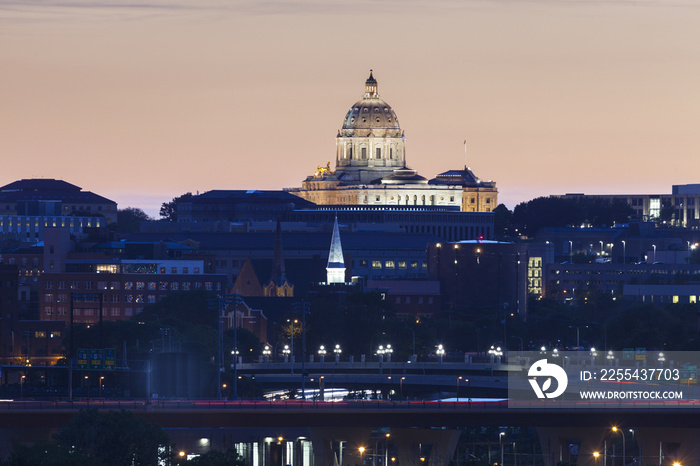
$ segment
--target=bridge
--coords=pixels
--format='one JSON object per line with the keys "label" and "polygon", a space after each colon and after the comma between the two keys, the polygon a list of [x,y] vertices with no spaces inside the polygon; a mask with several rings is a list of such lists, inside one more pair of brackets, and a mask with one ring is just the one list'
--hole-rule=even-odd
{"label": "bridge", "polygon": [[224,449],[247,444],[246,454],[255,455],[260,464],[278,464],[309,465],[312,457],[315,465],[345,465],[360,464],[360,446],[364,446],[368,455],[392,452],[398,464],[424,464],[447,465],[454,456],[460,428],[492,426],[536,427],[540,437],[542,455],[546,466],[570,460],[570,443],[575,442],[579,447],[578,464],[598,466],[592,452],[602,450],[603,443],[611,438],[610,426],[633,427],[641,456],[654,464],[667,464],[668,457],[659,453],[664,445],[675,444],[674,456],[685,466],[700,463],[700,405],[689,406],[676,402],[651,405],[647,403],[588,403],[554,402],[545,409],[530,403],[510,404],[504,401],[467,401],[404,401],[364,400],[340,402],[174,401],[149,403],[129,401],[54,402],[40,401],[0,401],[0,439],[0,446],[7,447],[12,441],[42,438],[59,429],[81,408],[128,409],[142,417],[163,426],[176,444],[187,452],[202,453],[210,449]]}

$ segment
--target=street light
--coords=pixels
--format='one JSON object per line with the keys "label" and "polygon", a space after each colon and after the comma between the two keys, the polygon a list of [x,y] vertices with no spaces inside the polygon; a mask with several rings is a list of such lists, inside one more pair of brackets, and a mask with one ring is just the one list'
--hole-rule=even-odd
{"label": "street light", "polygon": [[22,400],[23,396],[23,382],[26,377],[27,376],[23,375],[20,378],[20,397]]}
{"label": "street light", "polygon": [[443,361],[443,357],[445,353],[445,352],[444,348],[442,344],[439,344],[437,348],[436,353],[439,357],[439,361],[441,365]]}
{"label": "street light", "polygon": [[333,351],[335,355],[335,360],[336,364],[338,361],[339,363],[340,355],[342,352],[342,350],[339,344],[336,344]]}
{"label": "street light", "polygon": [[503,466],[504,464],[504,448],[503,444],[502,439],[505,434],[505,432],[500,432],[499,434],[500,454],[500,466]]}
{"label": "street light", "polygon": [[320,345],[318,352],[319,355],[321,360],[321,363],[323,363],[325,359],[325,354],[326,356],[327,352],[324,345]]}
{"label": "street light", "polygon": [[401,377],[400,380],[400,391],[401,401],[403,398],[403,394],[402,387],[403,381],[404,381],[406,377]]}
{"label": "street light", "polygon": [[598,462],[598,457],[599,459],[600,453],[598,451],[594,451],[596,452],[593,452],[594,461],[596,466],[597,466]]}
{"label": "street light", "polygon": [[99,376],[99,398],[102,399],[102,395],[101,394],[104,377],[105,376],[101,376],[100,378]]}
{"label": "street light", "polygon": [[569,240],[570,252],[570,261],[572,264],[573,260],[573,241]]}
{"label": "street light", "polygon": [[623,249],[623,266],[626,262],[626,243],[623,239],[622,241]]}
{"label": "street light", "polygon": [[623,444],[622,465],[625,466],[626,462],[626,455],[625,457],[626,451],[625,440],[624,431],[613,425],[612,430],[614,432],[618,432],[622,435]]}
{"label": "street light", "polygon": [[656,244],[652,245],[653,249],[653,263],[656,263],[656,245],[654,245]]}
{"label": "street light", "polygon": [[569,328],[576,328],[576,332],[577,338],[576,343],[577,341],[576,347],[577,345],[577,351],[579,350],[580,346],[580,328],[587,328],[590,326],[586,325],[584,326],[569,326]]}
{"label": "street light", "polygon": [[459,402],[459,397],[460,381],[461,381],[463,377],[461,376],[460,375],[457,379],[457,394],[456,392],[457,398],[457,402]]}
{"label": "street light", "polygon": [[284,345],[284,347],[282,351],[284,356],[284,360],[286,364],[289,360],[290,350],[291,352],[289,345]]}
{"label": "street light", "polygon": [[262,354],[264,358],[265,362],[267,362],[269,361],[269,357],[271,353],[271,351],[270,347],[266,344],[263,349]]}

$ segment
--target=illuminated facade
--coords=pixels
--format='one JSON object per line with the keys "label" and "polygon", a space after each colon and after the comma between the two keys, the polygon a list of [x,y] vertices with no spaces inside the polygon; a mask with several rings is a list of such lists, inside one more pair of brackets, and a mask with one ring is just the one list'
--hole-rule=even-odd
{"label": "illuminated facade", "polygon": [[377,82],[371,73],[365,84],[365,92],[362,98],[354,104],[346,114],[343,125],[336,138],[335,171],[331,169],[329,162],[303,181],[301,189],[295,189],[291,192],[309,201],[323,205],[408,206],[442,206],[464,211],[492,211],[497,205],[497,186],[493,181],[484,182],[478,179],[470,169],[448,171],[428,180],[406,165],[405,137],[394,111],[379,95]]}

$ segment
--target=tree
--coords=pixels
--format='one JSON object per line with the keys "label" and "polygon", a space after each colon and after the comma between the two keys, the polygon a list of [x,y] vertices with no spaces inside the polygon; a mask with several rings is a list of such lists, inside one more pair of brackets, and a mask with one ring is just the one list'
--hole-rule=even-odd
{"label": "tree", "polygon": [[165,464],[170,456],[170,441],[162,428],[138,417],[130,411],[120,411],[100,412],[94,408],[82,410],[75,416],[55,435],[49,444],[38,444],[32,447],[18,447],[4,466],[67,466],[71,465],[110,466],[132,465],[139,466]]}
{"label": "tree", "polygon": [[162,220],[173,222],[177,222],[177,203],[182,201],[186,201],[192,199],[193,195],[190,191],[180,196],[173,198],[170,202],[166,202],[162,203],[159,214]]}
{"label": "tree", "polygon": [[140,223],[144,221],[152,221],[154,219],[147,215],[144,211],[139,208],[127,207],[127,208],[118,210],[117,215],[117,231],[121,233],[131,233],[138,232],[140,227]]}
{"label": "tree", "polygon": [[500,204],[493,210],[494,214],[494,233],[496,237],[509,237],[514,235],[513,226],[513,214],[504,204]]}

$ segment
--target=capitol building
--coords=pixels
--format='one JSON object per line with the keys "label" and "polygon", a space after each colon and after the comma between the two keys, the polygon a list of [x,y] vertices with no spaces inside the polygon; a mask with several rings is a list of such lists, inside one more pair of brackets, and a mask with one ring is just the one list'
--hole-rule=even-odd
{"label": "capitol building", "polygon": [[291,193],[320,205],[391,206],[403,206],[440,207],[469,212],[490,212],[497,206],[497,192],[496,183],[492,181],[482,181],[468,168],[444,172],[429,180],[407,166],[405,152],[405,137],[395,112],[379,95],[377,82],[370,69],[370,75],[365,84],[365,94],[348,111],[336,139],[335,170],[331,169],[330,162],[325,166],[319,166],[316,172],[303,180],[301,188],[291,189]]}

